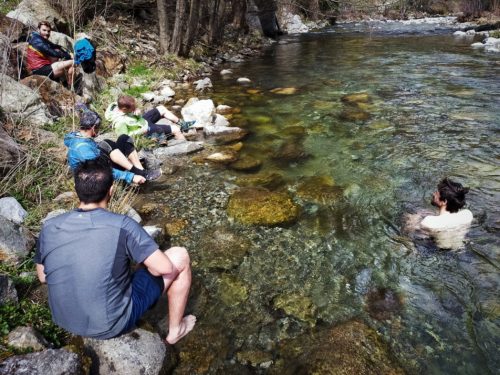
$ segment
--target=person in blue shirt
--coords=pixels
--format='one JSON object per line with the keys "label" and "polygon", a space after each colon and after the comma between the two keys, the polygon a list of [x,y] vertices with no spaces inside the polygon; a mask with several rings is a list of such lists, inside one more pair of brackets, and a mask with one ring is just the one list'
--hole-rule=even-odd
{"label": "person in blue shirt", "polygon": [[161,176],[161,170],[145,170],[140,161],[132,139],[128,136],[122,135],[115,141],[107,139],[98,143],[93,139],[98,135],[101,120],[100,116],[95,112],[90,110],[81,104],[79,107],[80,115],[80,130],[75,132],[71,132],[65,135],[64,144],[68,148],[67,157],[70,168],[74,171],[80,163],[87,160],[91,160],[103,157],[110,159],[112,163],[113,178],[116,180],[122,180],[128,183],[142,184],[147,180],[154,180]]}

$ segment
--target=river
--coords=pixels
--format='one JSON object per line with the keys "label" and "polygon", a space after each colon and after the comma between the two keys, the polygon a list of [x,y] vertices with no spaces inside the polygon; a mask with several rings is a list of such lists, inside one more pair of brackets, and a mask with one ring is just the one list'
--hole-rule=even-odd
{"label": "river", "polygon": [[[172,237],[172,243],[187,246],[192,253],[194,284],[189,309],[199,317],[192,341],[179,345],[177,373],[308,373],[308,358],[283,355],[285,343],[296,338],[306,346],[310,337],[355,319],[376,331],[396,364],[409,373],[445,374],[498,374],[500,327],[499,272],[500,184],[499,161],[500,87],[500,56],[471,48],[472,39],[455,38],[450,29],[396,24],[344,24],[316,33],[283,37],[260,57],[229,66],[235,74],[230,78],[214,77],[213,100],[239,109],[230,122],[250,131],[239,156],[258,158],[264,163],[258,173],[238,172],[226,167],[195,164],[171,180],[167,190],[150,191],[151,200],[170,208],[167,217],[181,219],[188,225]],[[439,180],[447,175],[471,188],[466,201],[475,218],[464,247],[454,251],[438,250],[430,241],[416,240],[403,230],[404,213],[432,208],[429,202]],[[283,227],[244,226],[226,214],[227,200],[244,179],[254,175],[275,177],[265,187],[289,193],[302,209],[297,223]],[[242,247],[241,255],[211,255],[214,245],[232,254],[236,247]],[[279,155],[285,144],[298,149],[291,159]],[[235,77],[248,77],[253,82],[245,86],[235,84]],[[348,94],[359,94],[357,105],[346,100]],[[288,92],[270,92],[277,88],[289,88]],[[338,195],[324,192],[337,187]]]}

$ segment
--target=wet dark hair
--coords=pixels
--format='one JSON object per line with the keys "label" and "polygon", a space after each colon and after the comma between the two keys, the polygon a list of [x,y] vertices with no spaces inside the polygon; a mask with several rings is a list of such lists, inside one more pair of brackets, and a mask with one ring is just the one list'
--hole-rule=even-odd
{"label": "wet dark hair", "polygon": [[109,161],[102,157],[99,158],[85,161],[78,164],[78,165],[74,172],[75,188],[77,195],[80,201],[85,204],[102,202],[106,197],[113,183],[112,169]]}
{"label": "wet dark hair", "polygon": [[469,188],[465,187],[461,184],[450,179],[446,177],[438,183],[438,189],[440,197],[440,200],[445,201],[446,199],[446,208],[448,212],[454,213],[458,212],[465,204],[465,194],[469,193]]}

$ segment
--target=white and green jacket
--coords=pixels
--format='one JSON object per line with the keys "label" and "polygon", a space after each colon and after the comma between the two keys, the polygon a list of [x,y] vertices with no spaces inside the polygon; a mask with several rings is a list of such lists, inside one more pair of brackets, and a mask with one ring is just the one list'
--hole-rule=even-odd
{"label": "white and green jacket", "polygon": [[135,115],[131,113],[124,113],[118,109],[117,103],[115,102],[110,105],[106,110],[105,115],[105,119],[111,122],[114,130],[117,135],[125,134],[131,136],[139,135],[144,134],[148,131],[148,124],[146,120],[139,115]]}

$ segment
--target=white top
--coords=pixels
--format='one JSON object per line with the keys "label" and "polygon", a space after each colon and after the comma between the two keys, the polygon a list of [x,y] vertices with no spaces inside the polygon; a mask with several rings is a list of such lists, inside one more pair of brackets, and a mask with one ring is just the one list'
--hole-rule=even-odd
{"label": "white top", "polygon": [[466,208],[455,213],[447,213],[436,216],[426,216],[421,223],[421,227],[428,232],[434,239],[439,247],[445,249],[457,249],[461,247],[467,232],[473,219],[473,216],[471,211]]}

